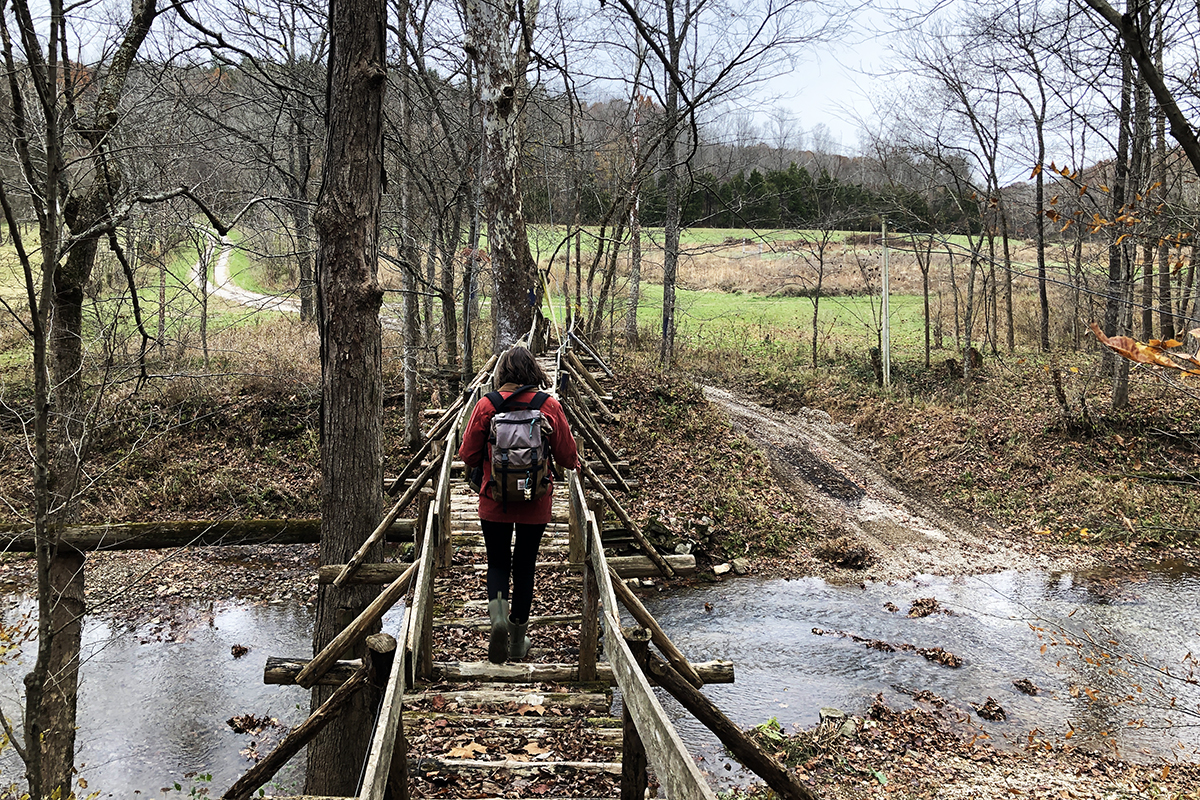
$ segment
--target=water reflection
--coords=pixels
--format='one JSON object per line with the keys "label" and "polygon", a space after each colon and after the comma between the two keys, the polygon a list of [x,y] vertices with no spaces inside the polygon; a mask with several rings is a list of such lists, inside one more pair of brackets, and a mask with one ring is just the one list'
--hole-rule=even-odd
{"label": "water reflection", "polygon": [[[159,797],[159,790],[176,782],[187,787],[187,773],[212,773],[214,786],[224,789],[250,765],[241,752],[254,738],[233,732],[225,722],[232,716],[247,713],[278,718],[284,725],[295,725],[307,715],[308,692],[297,687],[264,686],[261,678],[267,655],[299,655],[311,651],[312,613],[307,609],[270,604],[245,607],[219,607],[196,615],[198,623],[176,641],[159,641],[149,626],[134,631],[118,630],[105,619],[90,618],[85,626],[82,658],[78,750],[81,777],[103,796],[128,797],[136,789],[144,797]],[[36,653],[36,643],[28,643],[20,661],[0,667],[0,700],[7,711],[19,709],[21,681]],[[279,789],[298,793],[301,765],[287,768],[277,779]],[[5,752],[4,774],[16,777],[23,772],[13,753]],[[30,608],[26,598],[9,604],[8,619]],[[235,660],[229,652],[236,643],[252,647],[248,655]]]}
{"label": "water reflection", "polygon": [[[684,652],[696,660],[723,658],[736,662],[737,684],[708,686],[704,691],[740,725],[750,726],[774,717],[786,728],[815,725],[823,705],[861,714],[880,692],[892,706],[907,707],[911,700],[897,689],[928,689],[962,708],[994,696],[1008,712],[1007,723],[980,722],[999,744],[1035,728],[1062,733],[1070,720],[1077,743],[1098,745],[1111,740],[1126,756],[1166,752],[1182,741],[1190,752],[1200,746],[1200,729],[1160,730],[1129,728],[1131,718],[1157,719],[1143,707],[1096,703],[1071,686],[1119,687],[1104,660],[1087,665],[1069,647],[1048,647],[1044,655],[1032,627],[1054,619],[1080,639],[1086,629],[1104,648],[1110,639],[1123,643],[1120,652],[1144,652],[1156,663],[1177,665],[1190,649],[1200,654],[1200,575],[1177,565],[1162,570],[1116,574],[1011,572],[972,578],[925,578],[891,585],[835,586],[816,579],[772,580],[741,579],[653,598],[646,603]],[[309,609],[276,604],[195,609],[182,641],[158,641],[150,628],[122,632],[101,617],[87,620],[82,675],[79,748],[82,776],[105,796],[153,796],[191,772],[212,773],[214,788],[223,790],[250,765],[242,752],[255,738],[231,731],[225,720],[243,712],[278,718],[285,725],[296,725],[308,713],[309,693],[296,687],[263,686],[262,672],[267,656],[308,654],[314,615]],[[847,639],[812,635],[815,627],[926,647],[941,646],[965,659],[959,670],[938,666],[913,653],[877,651]],[[712,736],[676,705],[664,698],[688,746],[705,755],[707,766],[724,778],[722,751]],[[17,709],[28,661],[0,666],[0,699],[6,711]],[[268,787],[268,793],[300,793],[303,764],[299,758]],[[904,614],[915,599],[933,597],[955,613],[911,619]],[[28,600],[10,597],[5,618],[10,621],[32,608]],[[1016,691],[1011,681],[1030,678],[1044,693],[1033,698]],[[404,611],[398,607],[385,617],[384,630],[397,631]],[[13,753],[4,753],[5,778],[21,774]],[[237,643],[253,648],[235,661],[229,651]],[[31,660],[36,648],[25,646],[24,658]]]}
{"label": "water reflection", "polygon": [[[736,662],[737,683],[706,687],[705,692],[738,723],[747,727],[774,717],[786,728],[814,725],[823,705],[861,715],[879,692],[894,707],[908,707],[912,701],[897,689],[930,690],[965,710],[993,696],[1009,713],[1006,723],[979,722],[997,742],[1020,739],[1033,728],[1062,733],[1070,720],[1076,744],[1119,748],[1123,755],[1166,752],[1182,741],[1190,752],[1200,746],[1200,732],[1193,728],[1164,731],[1129,727],[1131,719],[1164,717],[1143,706],[1093,702],[1079,685],[1126,692],[1128,681],[1109,673],[1108,658],[1087,664],[1073,648],[1044,645],[1030,626],[1060,625],[1082,642],[1087,631],[1099,645],[1097,653],[1146,653],[1156,663],[1175,666],[1196,643],[1200,624],[1200,575],[1177,565],[1155,572],[1077,574],[1011,571],[987,576],[951,578],[923,577],[908,582],[859,586],[830,585],[818,579],[782,580],[741,579],[652,599],[645,603],[684,652],[694,659],[721,658]],[[962,668],[941,667],[911,652],[881,652],[844,638],[813,635],[812,628],[846,631],[873,639],[944,648],[963,658]],[[675,704],[667,702],[686,741],[701,743],[711,761],[724,762],[714,738]],[[915,618],[905,616],[913,600],[932,597],[954,613]],[[1029,678],[1044,691],[1036,697],[1020,693],[1011,682]],[[1194,687],[1180,686],[1181,701],[1189,688],[1192,708],[1200,700]]]}

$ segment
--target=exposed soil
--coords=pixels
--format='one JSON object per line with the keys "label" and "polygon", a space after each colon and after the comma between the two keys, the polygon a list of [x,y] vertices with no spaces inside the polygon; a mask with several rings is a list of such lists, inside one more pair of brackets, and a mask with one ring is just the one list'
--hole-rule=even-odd
{"label": "exposed soil", "polygon": [[[867,563],[853,573],[853,579],[894,580],[920,573],[945,575],[994,572],[1015,567],[1052,566],[1059,568],[1088,560],[1088,555],[1065,547],[1051,548],[1002,536],[984,519],[959,520],[935,504],[897,486],[888,470],[875,458],[879,445],[856,436],[848,425],[836,423],[824,412],[805,408],[794,414],[766,408],[733,392],[705,386],[705,398],[721,407],[738,431],[765,451],[781,485],[794,494],[796,504],[812,515],[823,538],[845,537],[866,546],[871,556]],[[811,557],[793,564],[798,572],[845,579],[847,571],[819,558]]]}

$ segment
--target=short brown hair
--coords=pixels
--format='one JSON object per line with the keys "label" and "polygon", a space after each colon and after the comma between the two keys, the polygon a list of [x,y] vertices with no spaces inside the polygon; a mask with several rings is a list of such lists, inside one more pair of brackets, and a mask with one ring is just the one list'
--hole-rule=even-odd
{"label": "short brown hair", "polygon": [[510,348],[501,355],[498,361],[496,372],[497,383],[501,385],[513,383],[523,386],[528,385],[539,387],[547,387],[550,382],[548,377],[529,350],[522,346],[518,345]]}

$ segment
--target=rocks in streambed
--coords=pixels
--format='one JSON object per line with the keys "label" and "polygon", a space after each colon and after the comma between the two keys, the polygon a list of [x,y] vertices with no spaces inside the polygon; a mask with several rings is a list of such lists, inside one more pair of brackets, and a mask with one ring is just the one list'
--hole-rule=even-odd
{"label": "rocks in streambed", "polygon": [[869,648],[885,652],[915,652],[934,663],[953,668],[961,667],[963,663],[962,658],[941,647],[923,648],[907,643],[892,643],[884,640],[868,638],[844,631],[828,630],[814,627],[811,632],[815,635],[848,638]]}
{"label": "rocks in streambed", "polygon": [[837,735],[847,739],[853,739],[857,734],[858,727],[855,720],[839,709],[832,707],[822,707],[819,712],[818,733],[825,732],[836,732]]}
{"label": "rocks in streambed", "polygon": [[982,705],[971,704],[976,710],[977,715],[983,719],[990,721],[1002,721],[1006,719],[1006,713],[996,700],[989,696]]}
{"label": "rocks in streambed", "polygon": [[1040,693],[1041,689],[1028,678],[1024,678],[1013,681],[1013,686],[1019,691],[1030,696],[1035,696]]}
{"label": "rocks in streambed", "polygon": [[865,544],[852,536],[844,535],[831,540],[823,541],[814,548],[814,555],[820,559],[839,567],[860,570],[871,566],[875,560],[873,554]]}
{"label": "rocks in streambed", "polygon": [[937,599],[933,598],[923,598],[913,601],[907,614],[908,618],[923,618],[936,613],[950,614],[950,611],[941,607]]}

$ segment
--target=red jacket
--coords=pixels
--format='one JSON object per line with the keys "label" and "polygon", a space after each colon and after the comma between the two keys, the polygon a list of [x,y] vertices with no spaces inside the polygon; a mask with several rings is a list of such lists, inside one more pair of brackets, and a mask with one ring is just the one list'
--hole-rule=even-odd
{"label": "red jacket", "polygon": [[[488,443],[491,420],[496,410],[486,396],[476,404],[463,435],[459,456],[468,469],[483,465],[482,487],[486,487],[491,477],[491,462]],[[484,520],[498,522],[516,522],[532,524],[548,523],[551,518],[553,483],[549,491],[541,497],[530,501],[510,501],[502,503],[487,496],[481,488],[479,499],[479,517]],[[541,407],[542,414],[549,420],[553,430],[549,438],[556,469],[578,470],[579,466],[577,446],[570,432],[565,413],[556,398],[550,396]],[[516,402],[529,402],[537,390],[529,390],[517,396]],[[499,390],[502,397],[508,398],[518,386],[507,384]]]}

